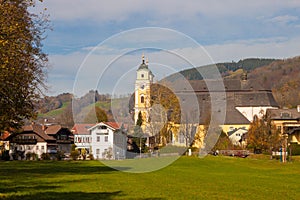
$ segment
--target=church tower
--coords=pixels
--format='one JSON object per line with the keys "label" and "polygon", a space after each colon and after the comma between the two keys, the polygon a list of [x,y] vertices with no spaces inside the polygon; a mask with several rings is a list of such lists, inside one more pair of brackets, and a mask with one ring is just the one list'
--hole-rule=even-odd
{"label": "church tower", "polygon": [[148,61],[145,62],[145,58],[143,54],[142,58],[142,62],[137,71],[137,75],[135,83],[135,94],[134,115],[134,120],[136,125],[136,123],[138,118],[139,112],[141,112],[143,121],[143,127],[144,129],[149,120],[149,116],[148,114],[150,106],[150,87],[153,82],[154,75],[152,73],[150,69],[149,71],[148,65]]}

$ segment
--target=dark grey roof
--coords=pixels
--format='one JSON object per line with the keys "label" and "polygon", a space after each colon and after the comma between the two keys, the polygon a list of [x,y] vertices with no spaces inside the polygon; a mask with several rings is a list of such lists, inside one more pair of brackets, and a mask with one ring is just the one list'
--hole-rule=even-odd
{"label": "dark grey roof", "polygon": [[144,62],[139,66],[138,70],[143,69],[148,69],[148,64],[147,66]]}
{"label": "dark grey roof", "polygon": [[[210,114],[211,106],[211,97],[216,95],[217,97],[221,97],[220,103],[225,104],[220,106],[225,109],[226,114],[224,124],[250,124],[249,120],[238,111],[235,107],[247,107],[251,106],[256,107],[263,106],[278,107],[278,105],[274,98],[271,90],[265,89],[263,88],[253,80],[226,79],[222,82],[224,83],[224,88],[220,87],[220,81],[214,80],[194,80],[189,82],[182,80],[175,82],[170,86],[171,90],[175,91],[176,95],[183,99],[194,99],[195,95],[198,102],[194,102],[190,101],[184,110],[190,110],[191,112],[195,110],[195,106],[199,105],[200,121],[201,125],[206,123]],[[219,100],[214,99],[215,102]],[[226,106],[226,110],[224,107]]]}
{"label": "dark grey roof", "polygon": [[295,120],[300,119],[300,112],[298,112],[297,108],[293,108],[295,109],[268,109],[267,112],[267,116],[268,116],[272,119],[276,120],[277,118],[277,120],[284,119],[290,119]]}

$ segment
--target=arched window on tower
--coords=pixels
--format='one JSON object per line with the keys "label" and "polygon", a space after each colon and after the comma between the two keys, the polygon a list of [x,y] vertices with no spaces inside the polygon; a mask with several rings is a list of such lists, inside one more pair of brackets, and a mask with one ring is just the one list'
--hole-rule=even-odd
{"label": "arched window on tower", "polygon": [[144,103],[144,96],[141,96],[141,103]]}

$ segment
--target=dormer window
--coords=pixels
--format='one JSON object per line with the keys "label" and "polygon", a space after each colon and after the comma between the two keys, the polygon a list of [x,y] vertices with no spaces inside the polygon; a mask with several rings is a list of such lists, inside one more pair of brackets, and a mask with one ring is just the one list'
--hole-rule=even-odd
{"label": "dormer window", "polygon": [[281,114],[281,118],[286,119],[291,118],[291,113],[287,112],[282,112]]}

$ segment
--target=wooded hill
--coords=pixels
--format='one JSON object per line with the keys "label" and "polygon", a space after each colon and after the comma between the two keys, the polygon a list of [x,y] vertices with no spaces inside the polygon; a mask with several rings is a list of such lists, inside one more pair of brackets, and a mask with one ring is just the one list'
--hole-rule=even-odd
{"label": "wooded hill", "polygon": [[[232,62],[217,63],[216,65],[222,76],[225,77],[240,69],[242,69],[248,72],[250,72],[257,68],[268,65],[273,62],[277,60],[275,59],[264,59],[254,58],[251,58],[247,59],[241,60],[237,62],[232,61]],[[165,78],[166,82],[167,81],[173,82],[180,78],[184,77],[188,80],[201,80],[203,79],[200,73],[199,72],[200,68],[207,67],[211,66],[209,65],[207,66],[200,66],[200,67],[183,70],[177,73],[171,75]]]}

